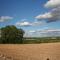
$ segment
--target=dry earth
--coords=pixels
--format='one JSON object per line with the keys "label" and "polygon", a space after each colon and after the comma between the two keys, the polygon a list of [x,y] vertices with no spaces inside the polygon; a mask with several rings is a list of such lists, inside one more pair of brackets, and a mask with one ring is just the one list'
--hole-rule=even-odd
{"label": "dry earth", "polygon": [[[44,44],[14,44],[16,45],[12,44],[7,44],[3,45],[5,44],[0,44],[0,60],[60,60],[60,43],[46,43]],[[47,59],[48,58],[50,59]]]}

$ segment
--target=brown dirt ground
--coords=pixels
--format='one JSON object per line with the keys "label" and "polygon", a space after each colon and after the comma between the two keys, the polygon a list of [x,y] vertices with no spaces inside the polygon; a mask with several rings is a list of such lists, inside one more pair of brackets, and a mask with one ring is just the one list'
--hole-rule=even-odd
{"label": "brown dirt ground", "polygon": [[[10,60],[8,59],[12,60],[60,60],[60,43],[46,43],[44,44],[7,44],[3,45],[5,44],[0,44],[0,57],[1,55],[1,54],[5,56],[7,58],[9,58],[5,60]],[[5,59],[0,59],[0,60],[4,60]],[[50,59],[48,59],[48,58],[49,58]]]}

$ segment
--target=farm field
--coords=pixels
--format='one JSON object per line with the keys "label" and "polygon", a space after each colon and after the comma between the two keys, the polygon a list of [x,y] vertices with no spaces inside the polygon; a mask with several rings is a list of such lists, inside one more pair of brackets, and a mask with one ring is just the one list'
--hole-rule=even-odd
{"label": "farm field", "polygon": [[40,44],[0,44],[0,60],[49,60],[47,59],[52,60],[60,60],[60,43],[44,43]]}

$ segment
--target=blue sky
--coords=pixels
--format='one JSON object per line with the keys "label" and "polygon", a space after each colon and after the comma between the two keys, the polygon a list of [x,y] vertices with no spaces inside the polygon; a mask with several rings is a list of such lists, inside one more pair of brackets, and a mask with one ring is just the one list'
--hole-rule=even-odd
{"label": "blue sky", "polygon": [[[52,10],[52,8],[47,8],[43,6],[48,2],[51,2],[48,0],[0,0],[0,28],[5,26],[8,25],[14,25],[18,28],[21,28],[26,31],[26,37],[27,35],[31,36],[30,35],[32,36],[33,34],[35,37],[35,33],[40,36],[42,35],[40,33],[40,35],[37,33],[35,32],[38,30],[46,30],[46,29],[50,30],[48,29],[52,30],[56,29],[60,29],[60,23],[59,19],[52,17],[57,20],[59,21],[55,21],[55,20],[52,22],[47,23],[47,21],[52,21],[48,19],[44,19],[43,17],[43,21],[41,18],[40,20],[41,16],[38,16],[44,14],[46,12],[48,12]],[[27,32],[28,30],[30,32],[28,33]]]}

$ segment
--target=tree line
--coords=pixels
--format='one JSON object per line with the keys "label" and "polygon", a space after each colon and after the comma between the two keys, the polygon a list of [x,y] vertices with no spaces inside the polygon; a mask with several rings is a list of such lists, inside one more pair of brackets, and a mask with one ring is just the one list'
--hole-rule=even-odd
{"label": "tree line", "polygon": [[9,26],[3,27],[0,29],[0,43],[6,44],[4,43],[10,44],[14,44],[19,43],[17,44],[22,43],[23,43],[23,36],[25,32],[23,31],[25,30],[19,29],[13,25]]}

